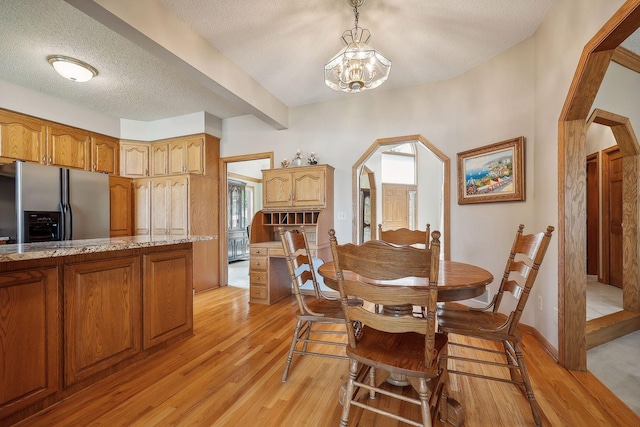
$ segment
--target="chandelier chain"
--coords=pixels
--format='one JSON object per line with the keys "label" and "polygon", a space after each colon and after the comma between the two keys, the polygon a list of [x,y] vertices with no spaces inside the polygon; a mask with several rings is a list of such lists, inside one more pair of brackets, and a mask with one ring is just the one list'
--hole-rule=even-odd
{"label": "chandelier chain", "polygon": [[356,30],[358,29],[359,17],[358,6],[357,1],[354,5],[355,24],[355,28]]}

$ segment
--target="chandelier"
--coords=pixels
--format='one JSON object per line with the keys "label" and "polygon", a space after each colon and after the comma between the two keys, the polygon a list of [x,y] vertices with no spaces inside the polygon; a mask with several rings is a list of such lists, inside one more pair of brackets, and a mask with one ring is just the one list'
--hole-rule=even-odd
{"label": "chandelier", "polygon": [[363,5],[366,0],[346,0],[354,8],[355,22],[355,27],[343,33],[341,38],[345,47],[338,52],[324,67],[325,83],[333,90],[351,93],[356,93],[375,88],[379,86],[387,80],[391,67],[391,61],[386,58],[379,52],[367,44],[371,36],[369,30],[358,27],[359,17],[358,7]]}

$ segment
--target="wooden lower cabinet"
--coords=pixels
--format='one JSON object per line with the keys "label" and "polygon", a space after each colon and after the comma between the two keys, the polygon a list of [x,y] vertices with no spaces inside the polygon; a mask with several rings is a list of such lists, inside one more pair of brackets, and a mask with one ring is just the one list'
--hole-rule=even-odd
{"label": "wooden lower cabinet", "polygon": [[143,288],[143,323],[144,327],[143,334],[144,350],[190,330],[193,326],[192,260],[191,251],[184,250],[144,255]]}
{"label": "wooden lower cabinet", "polygon": [[134,363],[139,363],[158,350],[193,334],[193,304],[192,243],[172,244],[20,261],[0,262],[0,426],[11,425],[65,398]]}
{"label": "wooden lower cabinet", "polygon": [[140,334],[140,257],[127,257],[74,264],[64,266],[64,381],[66,387],[91,376],[137,354],[141,350]]}
{"label": "wooden lower cabinet", "polygon": [[0,426],[3,418],[59,392],[59,332],[57,319],[58,313],[58,267],[40,269],[36,268],[0,274]]}

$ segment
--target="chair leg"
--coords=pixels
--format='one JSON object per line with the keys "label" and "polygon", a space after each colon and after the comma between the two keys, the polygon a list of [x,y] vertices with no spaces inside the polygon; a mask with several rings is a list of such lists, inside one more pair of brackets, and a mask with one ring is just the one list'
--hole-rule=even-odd
{"label": "chair leg", "polygon": [[344,401],[342,414],[340,423],[340,427],[347,427],[351,402],[353,398],[354,386],[354,382],[357,376],[358,372],[358,362],[354,359],[349,359],[350,367],[349,378],[347,384]]}
{"label": "chair leg", "polygon": [[282,382],[286,382],[291,363],[292,363],[293,354],[298,340],[298,336],[301,328],[304,322],[300,318],[297,322],[292,339],[289,353],[287,358],[285,367],[282,378]]}
{"label": "chair leg", "polygon": [[[371,387],[376,387],[376,380],[375,369],[373,366],[370,368],[369,375],[369,383]],[[376,396],[375,394],[375,390],[371,389],[370,388],[369,395],[370,399],[374,400]]]}
{"label": "chair leg", "polygon": [[519,362],[517,362],[517,356],[515,355],[515,351],[511,345],[509,341],[503,341],[503,347],[506,360],[507,364],[509,365],[510,377],[512,381],[523,382],[520,377]]}
{"label": "chair leg", "polygon": [[[420,378],[418,382],[418,393],[420,398],[420,402],[422,418],[423,426],[426,427],[431,427],[432,425],[430,406],[430,396],[429,389],[427,385],[427,380],[424,378]],[[433,390],[434,394],[437,390]]]}
{"label": "chair leg", "polygon": [[514,343],[514,349],[517,361],[520,368],[520,372],[525,388],[526,392],[526,396],[529,401],[536,426],[542,426],[541,419],[539,412],[538,404],[535,398],[533,390],[530,381],[522,352],[519,343]]}
{"label": "chair leg", "polygon": [[302,351],[305,352],[307,351],[308,341],[310,338],[311,331],[313,326],[313,322],[311,321],[307,321],[307,328],[305,334],[305,341],[303,342],[303,346]]}

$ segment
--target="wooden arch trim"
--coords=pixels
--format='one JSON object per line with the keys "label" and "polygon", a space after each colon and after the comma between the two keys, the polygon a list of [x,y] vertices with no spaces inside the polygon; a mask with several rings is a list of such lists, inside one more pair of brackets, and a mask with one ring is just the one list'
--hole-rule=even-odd
{"label": "wooden arch trim", "polygon": [[[640,172],[640,146],[630,121],[627,117],[599,109],[595,109],[587,122],[587,127],[594,123],[610,127],[623,158],[623,272],[623,310],[635,313],[640,312],[640,273],[638,263],[640,256],[638,245],[638,237],[640,226],[638,210],[640,203],[639,185],[638,181]],[[588,337],[587,340],[587,348],[591,348]]]}
{"label": "wooden arch trim", "polygon": [[628,0],[585,46],[579,62],[559,119],[558,154],[558,188],[559,202],[558,225],[559,246],[558,251],[558,319],[559,363],[566,368],[583,371],[587,369],[586,356],[586,192],[585,149],[587,118],[615,50],[620,44],[640,26],[640,0]]}
{"label": "wooden arch trim", "polygon": [[373,143],[354,164],[352,168],[352,207],[354,214],[352,227],[353,233],[352,242],[357,242],[358,217],[357,200],[359,193],[360,177],[361,169],[364,164],[379,147],[394,145],[406,142],[418,142],[437,156],[443,163],[444,184],[443,187],[443,223],[442,238],[444,249],[442,253],[445,260],[449,260],[451,251],[450,236],[450,209],[451,197],[450,160],[448,156],[420,134],[377,139]]}

